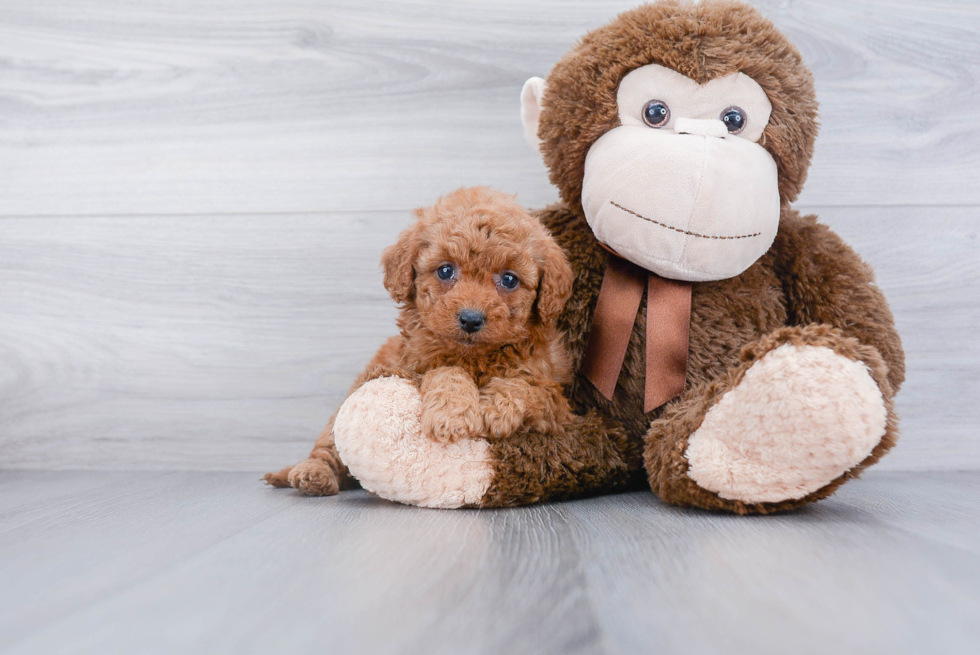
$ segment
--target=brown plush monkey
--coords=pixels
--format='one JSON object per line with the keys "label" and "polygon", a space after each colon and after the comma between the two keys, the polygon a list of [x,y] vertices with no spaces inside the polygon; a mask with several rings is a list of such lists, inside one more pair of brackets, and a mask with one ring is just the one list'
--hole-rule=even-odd
{"label": "brown plush monkey", "polygon": [[[468,500],[426,504],[500,506],[604,492],[645,479],[654,492],[670,503],[747,513],[787,510],[824,497],[883,456],[897,436],[892,399],[904,378],[904,356],[889,308],[867,265],[826,226],[789,208],[805,181],[818,125],[812,78],[796,49],[756,10],[739,2],[665,2],[640,6],[587,36],[555,66],[547,80],[529,79],[521,96],[526,136],[539,147],[562,200],[537,214],[567,253],[577,281],[560,320],[577,373],[566,391],[576,412],[597,411],[604,421],[558,435],[473,441],[467,450],[440,455],[428,465],[398,460],[382,463],[386,474],[360,480],[364,486],[392,498],[391,480],[449,480],[443,496]],[[332,440],[343,443],[399,440],[416,412],[418,391],[406,380],[382,378],[369,381],[351,396],[305,467],[331,483],[305,486],[308,493],[330,493],[346,475]],[[344,459],[351,471],[378,470],[378,463]]]}

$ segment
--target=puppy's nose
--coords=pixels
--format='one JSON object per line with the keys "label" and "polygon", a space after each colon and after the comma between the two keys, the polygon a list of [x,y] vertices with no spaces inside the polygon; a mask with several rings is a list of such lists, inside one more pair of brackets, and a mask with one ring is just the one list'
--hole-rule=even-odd
{"label": "puppy's nose", "polygon": [[480,311],[469,309],[464,309],[459,311],[458,318],[461,328],[468,333],[475,333],[482,329],[485,323],[486,318],[484,313]]}

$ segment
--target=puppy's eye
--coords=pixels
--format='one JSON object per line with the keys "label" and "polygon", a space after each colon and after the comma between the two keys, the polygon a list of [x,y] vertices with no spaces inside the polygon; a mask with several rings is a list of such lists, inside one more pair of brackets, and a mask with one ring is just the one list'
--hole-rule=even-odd
{"label": "puppy's eye", "polygon": [[454,267],[450,264],[446,263],[439,266],[436,271],[437,277],[441,280],[447,281],[452,279],[455,273]]}
{"label": "puppy's eye", "polygon": [[721,113],[720,118],[726,126],[730,134],[738,134],[744,129],[747,119],[744,111],[735,105],[726,109]]}
{"label": "puppy's eye", "polygon": [[517,288],[519,284],[519,279],[514,273],[506,272],[501,275],[500,282],[501,286],[507,289],[512,290]]}
{"label": "puppy's eye", "polygon": [[650,127],[659,128],[665,126],[669,121],[670,115],[670,111],[668,107],[663,101],[657,100],[651,100],[643,107],[642,117],[645,123]]}

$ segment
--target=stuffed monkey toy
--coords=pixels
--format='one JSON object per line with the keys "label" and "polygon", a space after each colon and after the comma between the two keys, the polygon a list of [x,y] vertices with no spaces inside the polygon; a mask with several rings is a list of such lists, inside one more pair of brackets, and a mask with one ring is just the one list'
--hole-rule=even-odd
{"label": "stuffed monkey toy", "polygon": [[[373,461],[394,442],[418,439],[419,392],[409,380],[381,376],[358,387],[338,411],[308,460],[269,479],[311,494],[330,494],[356,483],[393,500],[435,507],[506,506],[601,493],[643,484],[668,503],[747,514],[785,511],[824,498],[883,456],[896,443],[897,423],[892,400],[904,378],[904,355],[891,313],[869,267],[829,228],[791,208],[805,181],[818,127],[813,80],[795,47],[753,7],[730,1],[683,2],[668,0],[638,7],[585,36],[544,79],[531,78],[521,93],[521,112],[526,136],[542,155],[562,201],[536,213],[566,253],[576,281],[559,321],[577,372],[565,391],[575,412],[600,416],[562,434],[493,440],[474,439],[425,450],[425,459]],[[405,494],[413,484],[425,494]]]}

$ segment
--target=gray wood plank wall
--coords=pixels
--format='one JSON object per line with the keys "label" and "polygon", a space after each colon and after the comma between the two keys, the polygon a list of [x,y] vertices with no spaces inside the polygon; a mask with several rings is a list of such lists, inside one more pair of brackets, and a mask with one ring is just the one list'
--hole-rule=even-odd
{"label": "gray wood plank wall", "polygon": [[[394,310],[380,284],[377,255],[409,221],[409,211],[462,184],[492,184],[536,208],[557,198],[542,163],[523,141],[516,98],[526,77],[545,74],[576,38],[635,2],[417,1],[148,0],[136,3],[8,0],[0,5],[0,467],[262,470],[301,458],[362,364],[393,327]],[[820,214],[874,265],[893,306],[909,355],[909,381],[899,398],[904,437],[881,467],[895,469],[980,468],[980,350],[975,337],[980,319],[980,130],[980,6],[974,1],[822,0],[755,3],[796,42],[816,76],[823,127],[801,208]]]}

